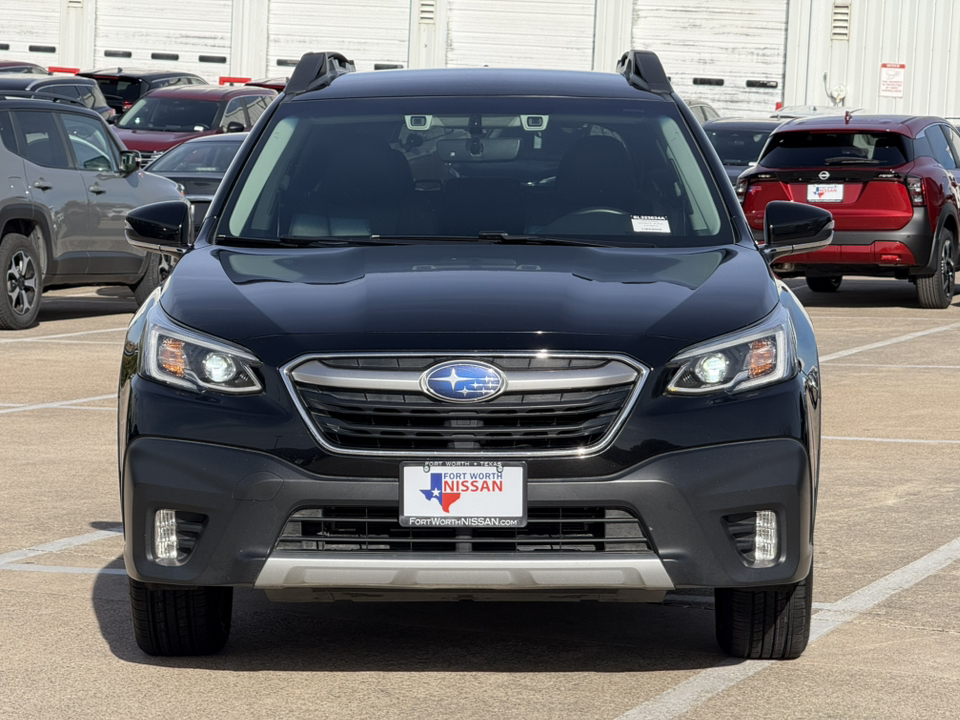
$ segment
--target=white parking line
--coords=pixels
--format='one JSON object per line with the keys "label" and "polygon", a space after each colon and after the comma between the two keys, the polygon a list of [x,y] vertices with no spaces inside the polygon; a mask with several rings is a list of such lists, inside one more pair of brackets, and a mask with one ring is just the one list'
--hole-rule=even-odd
{"label": "white parking line", "polygon": [[929,335],[939,333],[958,328],[960,328],[960,322],[957,322],[921,331],[919,331],[877,342],[822,356],[819,360],[823,363],[828,362],[869,350],[877,349],[904,342]]}
{"label": "white parking line", "polygon": [[127,575],[126,570],[121,568],[90,568],[63,566],[27,565],[25,564],[0,564],[0,571],[39,572],[65,574]]}
{"label": "white parking line", "polygon": [[[820,610],[812,619],[810,639],[811,643],[902,591],[914,586],[960,558],[960,538],[956,538],[914,562],[849,595],[837,602],[829,609]],[[769,660],[762,661],[740,660],[731,658],[697,674],[675,687],[621,715],[617,720],[671,720],[701,705],[713,697],[778,662]]]}
{"label": "white parking line", "polygon": [[36,404],[0,409],[0,414],[5,414],[42,409],[59,408],[63,408],[72,406],[83,403],[116,398],[116,393],[111,394],[58,402]]}
{"label": "white parking line", "polygon": [[822,363],[823,364],[828,364],[832,367],[862,367],[883,368],[893,370],[914,369],[951,370],[960,370],[960,366],[950,365],[945,366],[941,365],[909,365],[889,363],[885,364],[881,363],[857,363],[835,362]]}
{"label": "white parking line", "polygon": [[122,526],[115,526],[108,529],[96,531],[35,546],[21,550],[0,554],[0,566],[42,554],[58,552],[65,549],[72,548],[113,537],[122,531]]}
{"label": "white parking line", "polygon": [[860,437],[836,436],[823,436],[822,440],[862,442],[920,444],[939,445],[943,444],[950,445],[960,445],[960,440],[917,439],[901,438],[882,438]]}
{"label": "white parking line", "polygon": [[6,344],[27,342],[31,342],[81,336],[103,333],[127,331],[127,327],[114,328],[95,330],[40,336],[9,338],[0,339],[0,344]]}

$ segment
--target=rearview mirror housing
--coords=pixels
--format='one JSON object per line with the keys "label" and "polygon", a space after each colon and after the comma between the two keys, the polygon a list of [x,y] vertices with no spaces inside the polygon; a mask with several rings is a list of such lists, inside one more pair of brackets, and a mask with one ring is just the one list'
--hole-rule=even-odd
{"label": "rearview mirror housing", "polygon": [[191,249],[194,238],[190,204],[185,200],[174,200],[150,204],[136,208],[128,213],[125,219],[126,240],[132,245],[151,252],[182,255]]}
{"label": "rearview mirror housing", "polygon": [[767,204],[764,214],[764,253],[769,260],[786,255],[817,251],[829,245],[833,238],[834,221],[831,213],[821,208],[797,202],[783,201],[772,201]]}
{"label": "rearview mirror housing", "polygon": [[140,165],[140,153],[136,151],[125,150],[120,152],[120,172],[125,175],[129,174],[139,169]]}

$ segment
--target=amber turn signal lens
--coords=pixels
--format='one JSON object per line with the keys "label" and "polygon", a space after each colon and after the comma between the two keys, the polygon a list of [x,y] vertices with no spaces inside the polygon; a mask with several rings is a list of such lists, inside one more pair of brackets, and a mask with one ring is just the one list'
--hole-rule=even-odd
{"label": "amber turn signal lens", "polygon": [[184,377],[187,364],[187,360],[184,350],[184,343],[180,340],[167,337],[161,341],[158,356],[158,361],[161,368],[167,372],[178,377]]}
{"label": "amber turn signal lens", "polygon": [[773,372],[776,368],[776,344],[773,338],[766,338],[754,341],[749,344],[750,349],[746,361],[749,378],[758,378]]}

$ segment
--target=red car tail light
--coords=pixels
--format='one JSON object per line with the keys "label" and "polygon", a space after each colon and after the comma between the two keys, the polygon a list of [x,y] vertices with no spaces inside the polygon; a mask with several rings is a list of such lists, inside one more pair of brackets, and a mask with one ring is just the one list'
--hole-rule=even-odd
{"label": "red car tail light", "polygon": [[749,224],[753,228],[759,230],[763,228],[764,211],[767,203],[773,200],[787,200],[791,199],[782,185],[773,173],[760,173],[745,178],[738,181],[736,191],[742,205]]}
{"label": "red car tail light", "polygon": [[923,182],[923,178],[912,176],[906,176],[905,183],[913,206],[921,206],[925,205],[925,196]]}

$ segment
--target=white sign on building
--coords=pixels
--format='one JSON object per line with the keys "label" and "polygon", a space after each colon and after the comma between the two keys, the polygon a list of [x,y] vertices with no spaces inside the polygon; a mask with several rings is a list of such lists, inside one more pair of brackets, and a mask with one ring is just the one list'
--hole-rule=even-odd
{"label": "white sign on building", "polygon": [[905,72],[906,65],[902,63],[881,63],[881,71],[879,95],[881,97],[902,98],[904,94]]}

